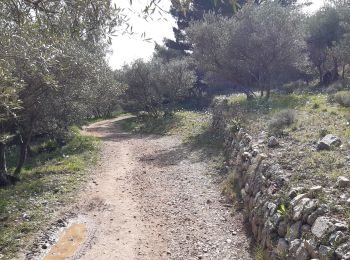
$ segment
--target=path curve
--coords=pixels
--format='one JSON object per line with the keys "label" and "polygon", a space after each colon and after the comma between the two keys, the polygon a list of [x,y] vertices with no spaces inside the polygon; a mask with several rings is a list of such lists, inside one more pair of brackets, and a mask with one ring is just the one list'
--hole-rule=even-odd
{"label": "path curve", "polygon": [[83,219],[89,231],[85,243],[72,259],[94,260],[99,259],[114,259],[127,260],[140,259],[144,260],[169,259],[251,259],[249,252],[249,240],[244,231],[242,215],[238,213],[232,214],[233,210],[223,203],[224,199],[221,194],[221,187],[210,174],[210,168],[204,155],[199,152],[186,148],[175,136],[141,136],[122,131],[121,124],[126,117],[96,123],[91,125],[84,130],[85,134],[93,135],[102,139],[102,152],[101,159],[96,168],[93,180],[83,192],[77,205],[79,218]]}

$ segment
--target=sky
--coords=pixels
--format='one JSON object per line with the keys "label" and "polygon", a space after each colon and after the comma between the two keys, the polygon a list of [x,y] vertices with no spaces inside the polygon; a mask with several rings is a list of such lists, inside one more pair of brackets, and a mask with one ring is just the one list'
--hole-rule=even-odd
{"label": "sky", "polygon": [[318,0],[308,1],[304,0],[306,1],[298,1],[301,2],[311,2],[313,3],[309,6],[304,8],[305,11],[311,13],[316,11],[321,7],[324,5],[324,0]]}
{"label": "sky", "polygon": [[[152,17],[153,21],[146,21],[138,16],[147,1],[143,0],[133,0],[132,6],[130,6],[130,0],[114,0],[117,6],[123,7],[127,9],[130,8],[134,10],[132,11],[124,10],[130,18],[129,23],[133,25],[134,35],[123,35],[112,38],[112,54],[109,58],[109,64],[115,69],[122,67],[125,63],[129,63],[138,58],[146,59],[150,58],[154,49],[154,42],[161,43],[163,42],[163,38],[169,38],[174,39],[173,34],[172,27],[175,26],[175,22],[171,15],[163,12],[162,16],[157,13],[153,14]],[[160,3],[161,8],[168,11],[170,7],[170,0],[162,0]],[[149,42],[142,40],[141,35],[142,33],[146,33],[146,38],[150,38],[153,39]],[[167,21],[163,19],[167,19]]]}
{"label": "sky", "polygon": [[[120,69],[124,64],[129,63],[138,58],[149,59],[152,55],[154,48],[154,42],[162,44],[164,38],[174,38],[173,35],[172,27],[175,26],[175,22],[171,15],[163,12],[162,16],[156,13],[152,15],[153,20],[146,21],[142,18],[138,17],[142,9],[149,0],[133,0],[132,6],[130,6],[130,0],[114,0],[117,6],[125,8],[125,12],[130,18],[129,23],[133,25],[134,35],[122,35],[114,37],[112,41],[112,53],[109,57],[109,63],[113,69]],[[301,2],[314,2],[303,10],[310,13],[317,11],[324,4],[324,0],[298,0]],[[162,0],[160,3],[161,8],[165,10],[169,10],[170,4],[170,0]],[[149,42],[143,41],[141,35],[142,33],[146,33],[146,38],[150,38],[153,39]],[[132,10],[128,10],[130,7]]]}

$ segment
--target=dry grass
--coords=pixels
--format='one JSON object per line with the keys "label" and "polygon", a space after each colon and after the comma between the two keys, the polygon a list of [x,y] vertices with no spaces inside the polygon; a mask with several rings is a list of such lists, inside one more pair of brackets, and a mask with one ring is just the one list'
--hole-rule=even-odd
{"label": "dry grass", "polygon": [[[283,134],[279,136],[281,147],[273,149],[264,148],[263,152],[271,154],[273,159],[276,163],[280,164],[284,172],[291,175],[291,180],[289,184],[291,187],[302,186],[308,187],[316,185],[320,185],[327,189],[333,187],[338,176],[346,176],[350,178],[350,158],[349,154],[350,130],[350,109],[339,104],[329,102],[326,94],[312,95],[293,95],[273,95],[270,101],[247,101],[244,97],[240,96],[229,97],[229,103],[232,108],[232,118],[239,116],[243,123],[246,130],[254,136],[256,136],[263,131],[267,132],[276,125],[278,129],[283,129]],[[334,134],[340,137],[343,143],[342,147],[329,151],[317,151],[316,147],[319,139],[329,133]],[[338,196],[345,192],[334,188],[331,193],[326,195],[328,203],[336,205],[332,209],[337,209],[339,202],[344,207],[344,211],[350,211],[350,207],[339,201]],[[287,112],[282,112],[292,110],[294,111],[297,121],[293,123],[294,116],[289,116]],[[345,212],[340,212],[336,212],[346,219]]]}
{"label": "dry grass", "polygon": [[31,147],[36,154],[26,162],[21,179],[16,185],[0,189],[0,259],[13,259],[17,252],[30,244],[30,240],[35,233],[46,228],[47,224],[51,221],[56,209],[74,199],[74,195],[86,178],[84,171],[86,166],[96,162],[98,143],[96,139],[92,137],[82,136],[77,128],[72,128],[73,137],[66,145],[61,147],[51,141],[44,140]]}

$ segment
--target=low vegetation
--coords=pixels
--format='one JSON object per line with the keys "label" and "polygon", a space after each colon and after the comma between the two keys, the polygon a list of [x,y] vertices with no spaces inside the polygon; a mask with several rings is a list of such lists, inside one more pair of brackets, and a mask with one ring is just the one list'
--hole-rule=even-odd
{"label": "low vegetation", "polygon": [[[256,137],[260,136],[262,132],[278,137],[281,147],[277,149],[267,151],[265,152],[273,155],[273,159],[286,170],[292,172],[291,186],[297,186],[320,185],[324,187],[334,184],[339,176],[344,176],[350,178],[349,157],[348,152],[350,148],[350,109],[338,103],[330,102],[327,94],[293,94],[280,96],[279,94],[272,94],[270,101],[252,101],[246,100],[244,96],[236,95],[228,98],[228,105],[231,109],[232,113],[228,115],[228,121],[239,118],[242,127],[248,132]],[[323,151],[317,151],[317,142],[326,135],[331,133],[339,137],[343,142],[340,148]],[[334,206],[332,208],[334,214],[341,215],[344,219],[348,218],[346,214],[349,209],[347,205],[338,205],[336,195],[332,196],[327,196],[327,203]],[[337,196],[342,196],[342,191],[337,189]]]}
{"label": "low vegetation", "polygon": [[344,107],[350,107],[350,92],[348,91],[339,91],[341,92],[337,92],[334,96],[334,100],[339,104]]}
{"label": "low vegetation", "polygon": [[[290,247],[296,242],[301,241],[300,248],[308,258],[316,252],[322,253],[322,247],[317,247],[311,252],[307,245],[308,241],[312,240],[318,245],[326,245],[330,247],[328,255],[340,260],[348,251],[347,242],[332,243],[330,239],[334,230],[325,231],[321,238],[316,235],[322,228],[318,226],[319,222],[331,220],[344,225],[343,234],[348,237],[349,214],[350,210],[348,188],[350,176],[349,152],[350,146],[350,109],[328,98],[329,94],[306,91],[295,94],[272,94],[270,100],[249,100],[243,95],[233,95],[229,97],[221,97],[215,100],[213,128],[225,133],[225,147],[230,173],[225,185],[225,192],[232,200],[242,202],[246,218],[257,242],[256,259],[270,259],[276,254],[282,258],[301,259],[301,255]],[[230,131],[232,122],[240,122],[241,130]],[[316,203],[315,209],[310,209],[304,201]],[[326,146],[327,140],[334,140],[334,145]],[[314,219],[308,218],[317,208],[318,212],[314,214]],[[276,216],[281,222],[273,223]],[[269,230],[266,235],[263,230]],[[273,242],[266,243],[269,239]],[[282,242],[286,247],[281,247]]]}
{"label": "low vegetation", "polygon": [[[75,193],[79,190],[81,184],[86,180],[87,176],[85,172],[88,166],[92,166],[97,161],[98,142],[95,138],[81,135],[77,126],[71,129],[71,135],[66,144],[62,145],[53,140],[38,140],[31,147],[31,152],[29,157],[23,168],[22,178],[21,181],[12,186],[0,189],[0,250],[2,259],[12,259],[18,251],[30,245],[30,240],[33,234],[46,228],[52,217],[55,216],[56,210],[67,205],[74,200]],[[14,155],[10,155],[9,162],[9,168],[15,167]]]}
{"label": "low vegetation", "polygon": [[278,135],[283,135],[283,129],[291,125],[295,122],[296,118],[296,113],[294,110],[288,109],[287,110],[283,110],[275,114],[269,122],[268,127],[271,134]]}

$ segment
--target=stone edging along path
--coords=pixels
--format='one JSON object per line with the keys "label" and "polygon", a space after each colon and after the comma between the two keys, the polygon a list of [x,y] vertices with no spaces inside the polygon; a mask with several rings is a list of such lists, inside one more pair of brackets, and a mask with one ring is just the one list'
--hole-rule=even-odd
{"label": "stone edging along path", "polygon": [[243,203],[245,217],[248,225],[252,232],[253,237],[262,248],[267,259],[295,259],[299,260],[310,259],[350,259],[350,237],[347,223],[330,214],[329,206],[318,199],[319,195],[323,190],[323,186],[301,187],[289,187],[289,177],[275,160],[265,153],[259,152],[267,146],[267,136],[263,133],[255,139],[242,129],[235,133],[230,130],[226,121],[225,106],[220,104],[213,108],[213,129],[224,135],[225,143],[225,151],[230,170],[234,171],[235,177]]}

